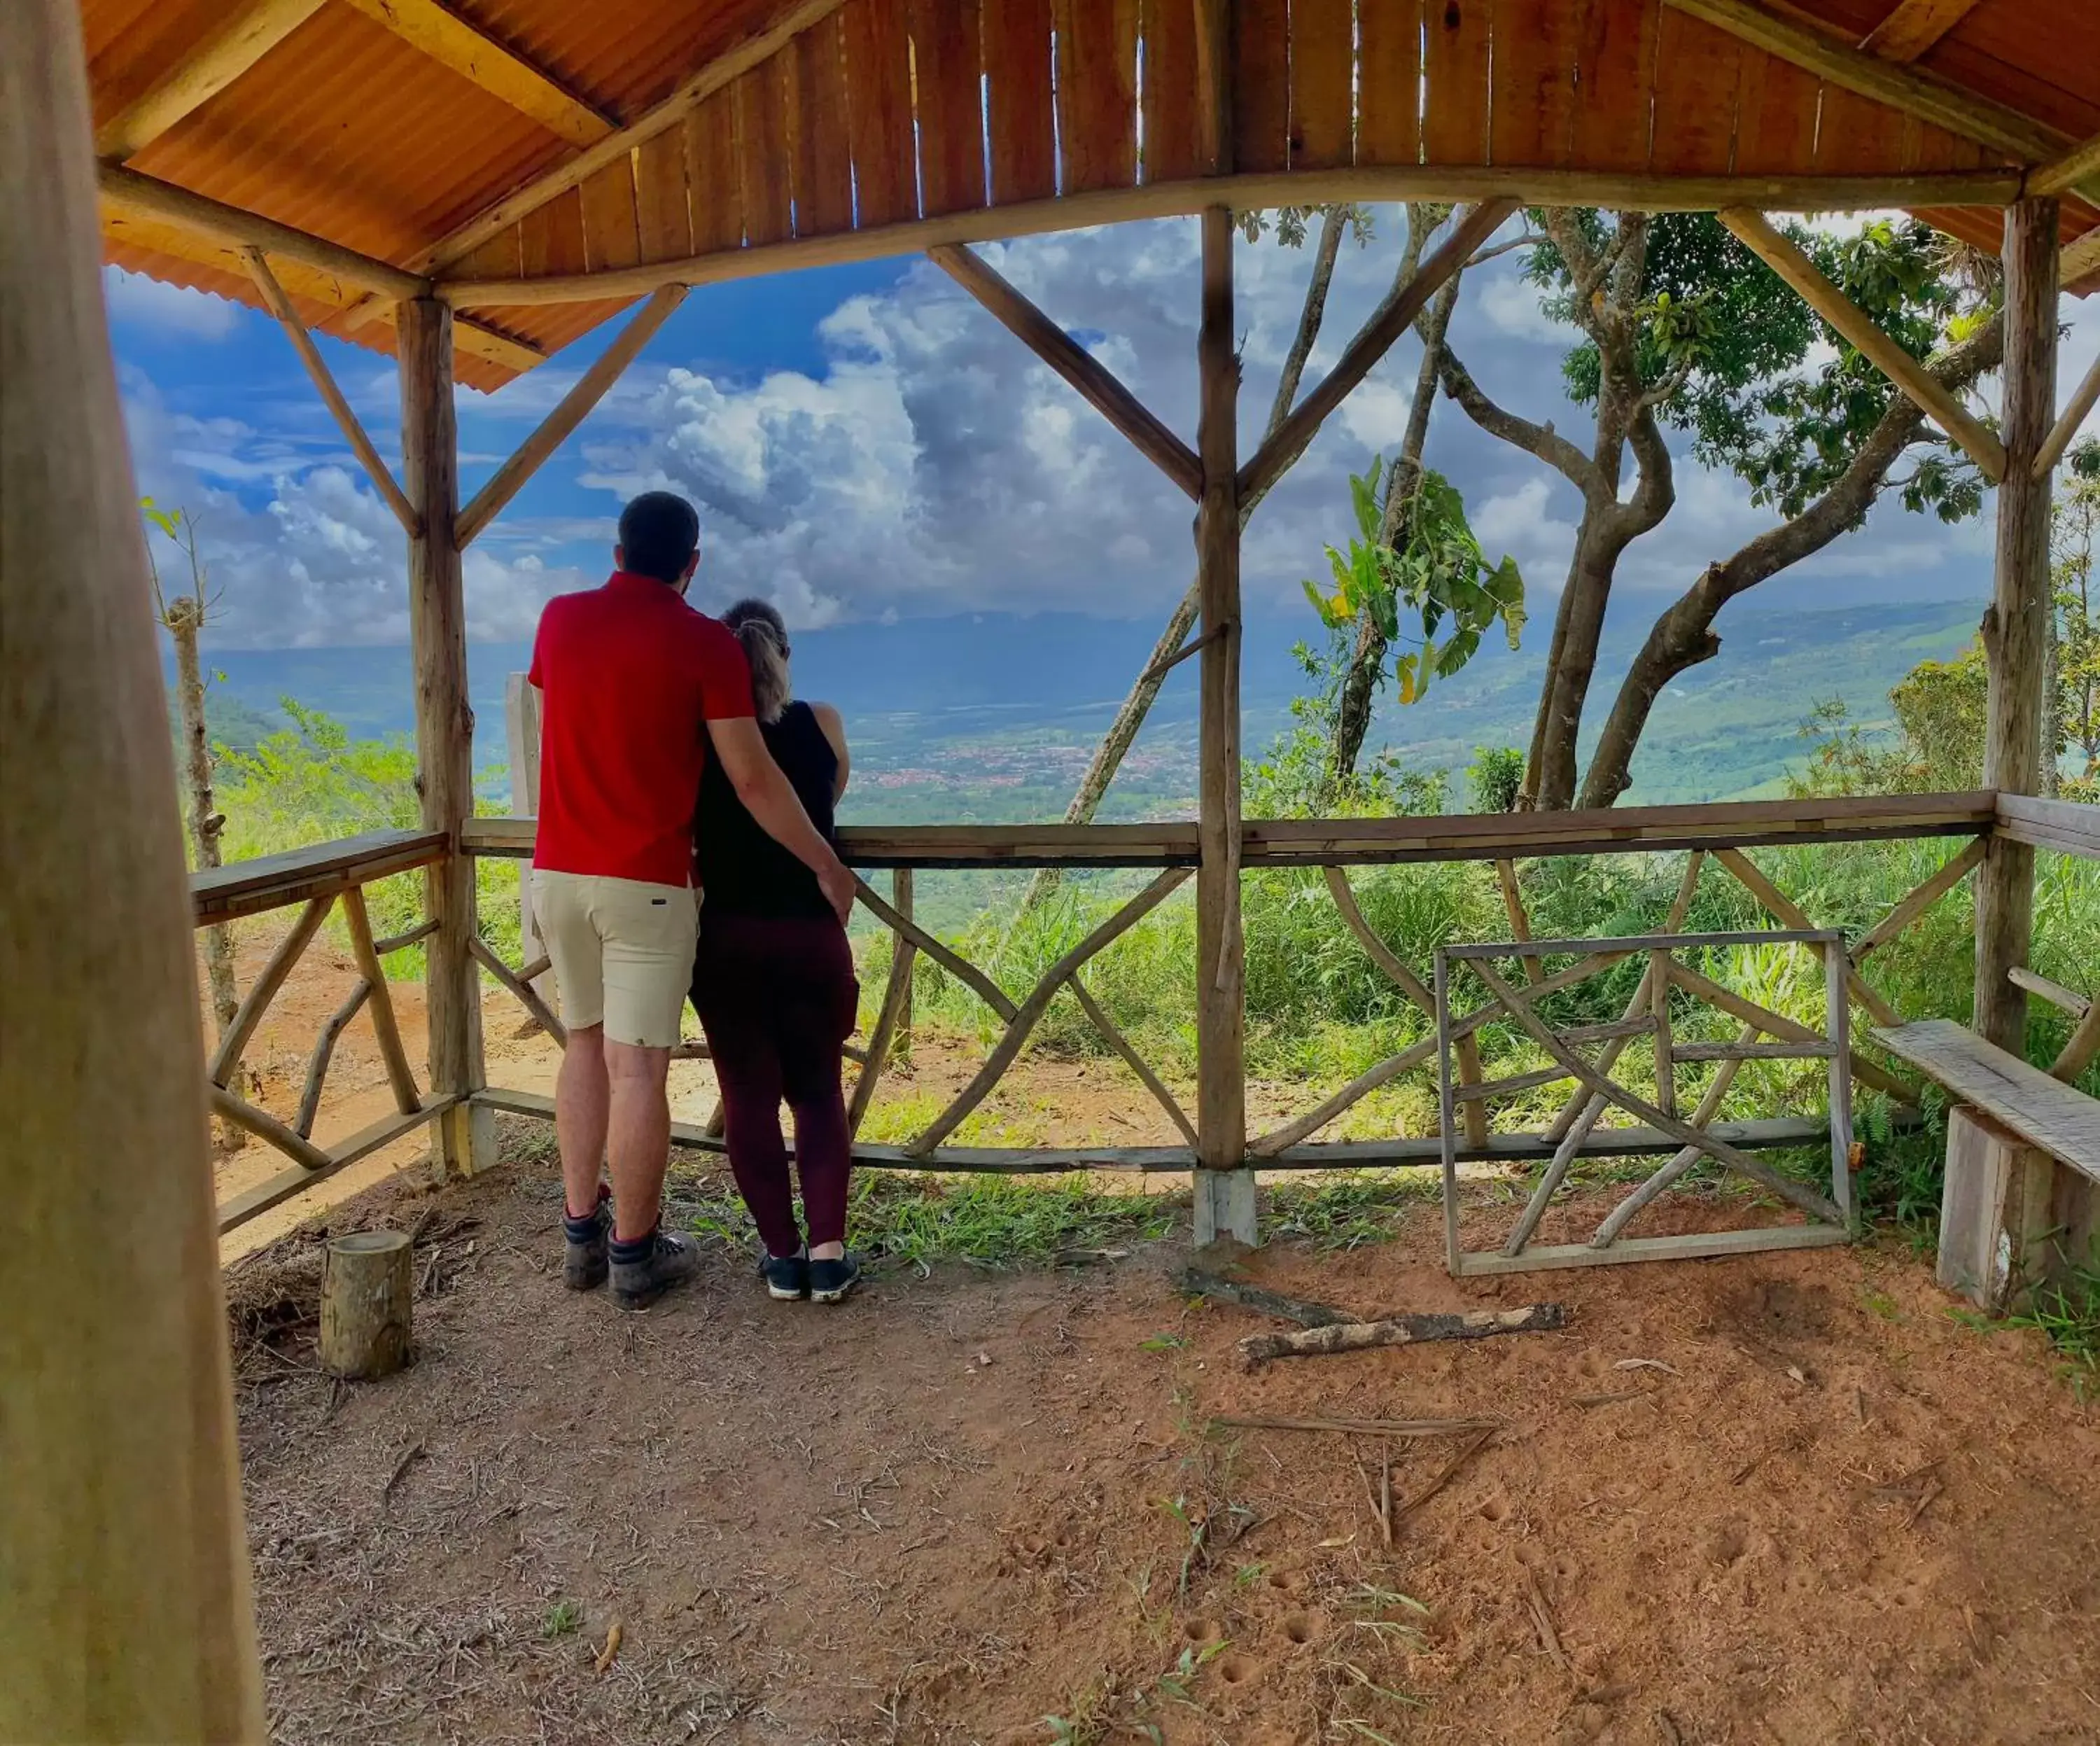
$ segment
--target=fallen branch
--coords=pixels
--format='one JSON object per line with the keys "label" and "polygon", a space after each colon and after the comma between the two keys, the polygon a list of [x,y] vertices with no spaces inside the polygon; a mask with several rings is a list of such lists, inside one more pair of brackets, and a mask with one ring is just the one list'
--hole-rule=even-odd
{"label": "fallen branch", "polygon": [[1255,1286],[1242,1284],[1192,1268],[1183,1274],[1180,1287],[1185,1294],[1215,1298],[1311,1328],[1359,1324],[1361,1319],[1321,1303],[1294,1298]]}
{"label": "fallen branch", "polygon": [[1334,1354],[1406,1343],[1485,1338],[1501,1334],[1557,1330],[1567,1325],[1566,1307],[1558,1303],[1542,1303],[1512,1310],[1410,1315],[1370,1323],[1344,1323],[1309,1328],[1299,1332],[1254,1335],[1238,1342],[1239,1354],[1251,1365],[1276,1358]]}
{"label": "fallen branch", "polygon": [[1411,1420],[1325,1418],[1218,1417],[1210,1420],[1210,1429],[1247,1429],[1405,1437],[1440,1436],[1500,1429],[1500,1421],[1480,1419],[1431,1419]]}
{"label": "fallen branch", "polygon": [[[1403,1517],[1417,1510],[1441,1490],[1458,1473],[1496,1434],[1493,1427],[1480,1431],[1451,1458],[1440,1472],[1420,1493],[1401,1506],[1397,1514]],[[1387,1507],[1389,1517],[1392,1513],[1389,1498]]]}

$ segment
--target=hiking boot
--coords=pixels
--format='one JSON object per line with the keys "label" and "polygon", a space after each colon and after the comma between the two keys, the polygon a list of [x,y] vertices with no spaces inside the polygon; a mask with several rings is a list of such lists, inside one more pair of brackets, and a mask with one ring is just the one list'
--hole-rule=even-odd
{"label": "hiking boot", "polygon": [[810,1288],[809,1263],[805,1255],[778,1257],[767,1254],[761,1257],[759,1270],[770,1298],[777,1301],[798,1301],[808,1296]]}
{"label": "hiking boot", "polygon": [[810,1259],[807,1264],[809,1293],[811,1301],[821,1304],[836,1304],[844,1301],[855,1288],[861,1276],[861,1263],[858,1257],[849,1251],[842,1259],[826,1260]]}
{"label": "hiking boot", "polygon": [[699,1271],[701,1255],[691,1238],[664,1232],[660,1228],[652,1234],[642,1259],[631,1260],[612,1258],[610,1270],[612,1294],[621,1309],[633,1311],[646,1307],[668,1291],[694,1278]]}
{"label": "hiking boot", "polygon": [[601,1184],[598,1203],[587,1221],[571,1219],[564,1215],[566,1247],[563,1281],[567,1289],[576,1291],[589,1291],[605,1283],[609,1273],[608,1237],[611,1223],[609,1188]]}

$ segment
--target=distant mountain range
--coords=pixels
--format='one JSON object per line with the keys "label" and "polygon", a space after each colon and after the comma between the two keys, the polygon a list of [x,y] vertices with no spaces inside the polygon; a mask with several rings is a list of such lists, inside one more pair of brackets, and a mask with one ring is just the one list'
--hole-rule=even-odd
{"label": "distant mountain range", "polygon": [[[849,807],[860,819],[1039,818],[1058,814],[1088,752],[1150,652],[1156,629],[1147,624],[1048,612],[854,624],[796,633],[794,667],[799,690],[840,705],[855,734],[858,766],[867,774]],[[1918,661],[1949,656],[1974,637],[1982,602],[1936,602],[1800,611],[1732,607],[1721,616],[1722,654],[1683,677],[1660,700],[1635,765],[1633,799],[1653,802],[1742,797],[1773,787],[1802,752],[1798,728],[1819,700],[1842,697],[1864,725],[1886,721],[1887,691]],[[208,651],[215,725],[236,744],[281,719],[277,701],[288,695],[368,737],[412,730],[412,675],[405,647]],[[1541,611],[1519,652],[1486,647],[1466,671],[1405,708],[1388,698],[1372,734],[1415,769],[1459,769],[1480,747],[1527,743],[1549,629]],[[1171,677],[1137,747],[1116,813],[1186,811],[1193,790],[1195,661]],[[1291,646],[1320,633],[1309,612],[1249,617],[1242,663],[1243,740],[1251,760],[1281,730],[1305,681]],[[525,646],[483,643],[469,648],[478,765],[494,792],[503,790],[505,678],[527,664]],[[1593,734],[1648,623],[1643,600],[1608,622],[1590,711]]]}

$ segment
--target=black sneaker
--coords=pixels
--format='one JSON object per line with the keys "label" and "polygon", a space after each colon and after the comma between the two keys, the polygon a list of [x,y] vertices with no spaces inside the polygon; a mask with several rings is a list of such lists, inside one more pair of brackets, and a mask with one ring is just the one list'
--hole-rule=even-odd
{"label": "black sneaker", "polygon": [[631,1311],[646,1307],[668,1290],[694,1278],[699,1269],[700,1254],[691,1238],[660,1232],[655,1232],[645,1259],[630,1262],[612,1261],[610,1270],[612,1294],[620,1308]]}
{"label": "black sneaker", "polygon": [[810,1294],[810,1264],[805,1255],[778,1257],[767,1254],[761,1257],[759,1270],[770,1298],[779,1302],[799,1301]]}
{"label": "black sneaker", "polygon": [[566,1238],[564,1282],[568,1290],[581,1292],[592,1290],[605,1283],[609,1273],[608,1237],[611,1226],[610,1190],[601,1184],[598,1201],[591,1218],[591,1235],[580,1238],[575,1232],[577,1221],[564,1219]]}
{"label": "black sneaker", "polygon": [[807,1264],[809,1294],[814,1303],[836,1304],[843,1302],[856,1287],[861,1275],[860,1259],[849,1250],[843,1259],[827,1260],[810,1259]]}

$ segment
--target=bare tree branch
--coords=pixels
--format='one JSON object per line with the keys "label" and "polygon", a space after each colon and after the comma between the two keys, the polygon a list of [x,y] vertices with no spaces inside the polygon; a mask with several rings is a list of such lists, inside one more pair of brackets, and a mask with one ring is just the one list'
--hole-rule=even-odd
{"label": "bare tree branch", "polygon": [[1439,372],[1446,396],[1456,401],[1476,425],[1488,434],[1530,452],[1559,470],[1589,497],[1612,494],[1602,473],[1573,443],[1558,434],[1551,423],[1536,424],[1502,408],[1480,390],[1462,363],[1447,345],[1440,356]]}

